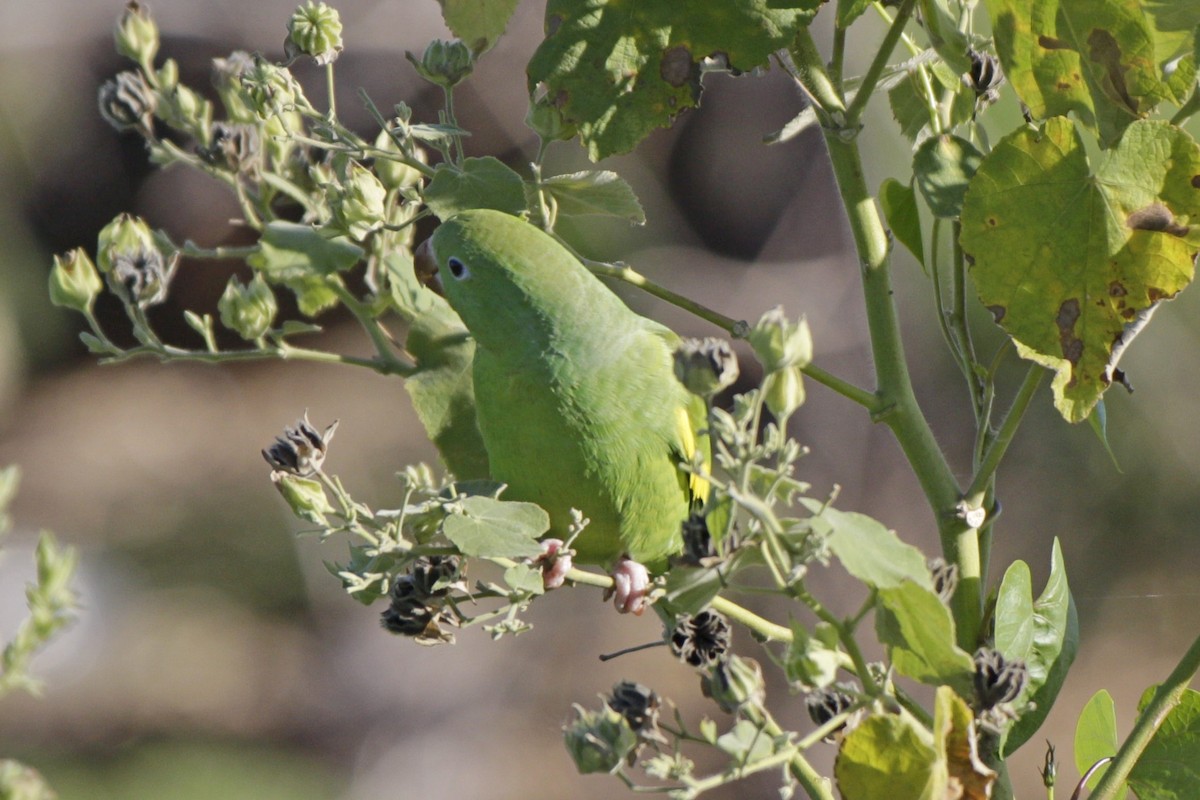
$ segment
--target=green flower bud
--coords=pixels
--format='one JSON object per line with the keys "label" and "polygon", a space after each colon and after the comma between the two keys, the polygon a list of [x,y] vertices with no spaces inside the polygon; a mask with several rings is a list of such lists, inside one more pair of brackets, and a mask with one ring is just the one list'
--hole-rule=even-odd
{"label": "green flower bud", "polygon": [[578,131],[576,125],[565,120],[560,107],[547,96],[530,99],[530,105],[524,123],[537,134],[543,141],[568,140],[574,137]]}
{"label": "green flower bud", "polygon": [[747,337],[757,356],[768,373],[794,366],[803,367],[812,361],[812,345],[811,334],[805,318],[794,324],[788,322],[781,307],[776,307],[763,315]]}
{"label": "green flower bud", "polygon": [[802,373],[799,366],[790,366],[767,374],[763,383],[764,400],[768,408],[777,419],[783,419],[789,416],[802,405],[806,397]]}
{"label": "green flower bud", "polygon": [[252,280],[244,285],[234,275],[230,280],[218,304],[218,308],[222,323],[228,328],[237,332],[242,338],[252,341],[264,335],[271,325],[277,312],[277,303],[273,293],[261,274],[256,274]]}
{"label": "green flower bud", "polygon": [[97,252],[98,267],[101,273],[108,273],[112,271],[115,258],[120,255],[155,247],[154,236],[148,225],[140,218],[126,213],[121,213],[102,229],[98,235]]}
{"label": "green flower bud", "polygon": [[710,698],[726,713],[734,714],[744,707],[761,708],[765,697],[765,684],[761,667],[757,661],[731,654],[728,658],[715,663],[701,678],[701,688],[704,696]]}
{"label": "green flower bud", "polygon": [[174,253],[168,257],[161,251],[152,232],[142,219],[122,213],[101,231],[98,238],[97,257],[99,270],[107,276],[110,287],[127,303],[136,305],[143,309],[161,302],[166,298],[169,283],[178,264],[180,254]]}
{"label": "green flower bud", "polygon": [[118,131],[136,129],[145,135],[152,133],[152,120],[157,104],[156,95],[146,82],[142,74],[135,71],[124,71],[102,85],[98,94],[98,103],[100,112],[103,118]]}
{"label": "green flower bud", "polygon": [[152,64],[160,43],[159,30],[146,7],[141,5],[135,0],[129,0],[113,32],[118,53],[140,64],[148,65]]}
{"label": "green flower bud", "polygon": [[[390,190],[402,189],[418,184],[422,178],[421,171],[401,161],[383,156],[375,158],[374,171],[384,186]],[[400,155],[401,151],[387,131],[380,132],[375,141],[375,147],[386,152]],[[413,143],[409,157],[423,164],[427,163],[427,157],[423,149]]]}
{"label": "green flower bud", "polygon": [[302,519],[311,523],[323,526],[327,525],[326,515],[335,511],[328,499],[322,485],[319,481],[279,471],[272,473],[271,478],[276,488],[295,514]]}
{"label": "green flower bud", "polygon": [[248,109],[255,115],[256,119],[265,119],[289,109],[295,104],[299,89],[291,73],[259,56],[255,56],[252,65],[240,75],[241,94]]}
{"label": "green flower bud", "polygon": [[386,190],[381,182],[373,173],[356,162],[350,162],[342,179],[330,187],[328,199],[333,216],[333,224],[355,240],[361,241],[384,224]]}
{"label": "green flower bud", "polygon": [[208,135],[212,119],[212,103],[187,86],[176,82],[164,86],[158,93],[159,102],[156,112],[158,117],[170,127],[187,133],[195,138],[204,141]]}
{"label": "green flower bud", "polygon": [[455,86],[470,75],[474,66],[474,55],[469,47],[459,39],[449,41],[433,40],[427,47],[419,60],[410,52],[406,52],[406,56],[423,78],[432,83],[447,88]]}
{"label": "green flower bud", "polygon": [[90,311],[95,299],[103,288],[103,283],[90,257],[83,248],[77,248],[63,255],[54,257],[54,264],[49,281],[50,299],[54,305],[69,308],[86,313]]}
{"label": "green flower bud", "polygon": [[255,122],[256,118],[247,101],[242,84],[242,77],[250,72],[254,65],[254,57],[246,51],[234,51],[229,57],[213,59],[212,83],[224,107],[229,120],[237,122]]}
{"label": "green flower bud", "polygon": [[599,711],[590,711],[576,705],[577,718],[564,729],[564,739],[566,747],[581,774],[613,772],[621,766],[625,759],[634,753],[638,745],[637,735],[622,714],[606,705]]}
{"label": "green flower bud", "polygon": [[297,7],[288,22],[288,37],[285,43],[285,52],[289,61],[303,54],[312,56],[320,66],[332,63],[338,56],[343,47],[342,36],[342,25],[337,11],[324,3],[308,0],[307,4]]}
{"label": "green flower bud", "polygon": [[703,339],[684,339],[674,351],[674,367],[676,376],[689,392],[704,397],[711,397],[733,383],[739,374],[737,359],[729,343],[721,339],[711,337]]}

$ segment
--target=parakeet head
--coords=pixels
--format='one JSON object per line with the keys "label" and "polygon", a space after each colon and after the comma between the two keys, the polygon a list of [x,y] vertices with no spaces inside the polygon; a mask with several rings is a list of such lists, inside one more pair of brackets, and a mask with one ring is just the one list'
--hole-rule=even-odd
{"label": "parakeet head", "polygon": [[488,347],[512,347],[515,342],[535,343],[549,339],[553,330],[560,330],[565,325],[586,324],[589,309],[578,308],[592,292],[596,279],[558,242],[536,227],[516,217],[494,210],[472,210],[458,215],[445,222],[415,251],[416,272],[424,281],[436,273],[446,298],[481,345]]}

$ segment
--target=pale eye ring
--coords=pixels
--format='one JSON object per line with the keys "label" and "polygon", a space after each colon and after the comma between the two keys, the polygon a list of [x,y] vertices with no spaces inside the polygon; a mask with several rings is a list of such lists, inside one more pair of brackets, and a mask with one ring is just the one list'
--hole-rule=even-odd
{"label": "pale eye ring", "polygon": [[447,266],[451,274],[457,281],[469,277],[469,271],[460,259],[454,257],[450,257],[447,262]]}

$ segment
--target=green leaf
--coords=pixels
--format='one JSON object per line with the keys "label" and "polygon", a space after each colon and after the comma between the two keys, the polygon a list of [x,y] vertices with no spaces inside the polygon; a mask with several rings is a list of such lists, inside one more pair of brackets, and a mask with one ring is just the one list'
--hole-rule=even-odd
{"label": "green leaf", "polygon": [[815,13],[820,0],[736,0],[691,4],[683,14],[676,0],[548,0],[545,17],[548,34],[528,64],[527,75],[531,95],[542,82],[563,113],[564,121],[575,124],[592,160],[629,151],[656,128],[668,126],[675,115],[699,104],[702,59],[721,53],[731,68],[744,71],[767,66],[772,53],[786,46]]}
{"label": "green leaf", "polygon": [[884,179],[879,191],[879,200],[888,225],[894,237],[911,252],[923,269],[925,269],[921,220],[915,192],[912,184],[904,184],[892,178]]}
{"label": "green leaf", "polygon": [[1105,401],[1101,399],[1088,417],[1089,425],[1104,448],[1118,473],[1123,473],[1116,456],[1107,438],[1107,419]]}
{"label": "green leaf", "polygon": [[758,726],[748,720],[740,719],[732,729],[718,737],[715,743],[717,747],[729,755],[739,764],[748,764],[771,755],[775,750],[775,740]]}
{"label": "green leaf", "polygon": [[1025,662],[1028,672],[1027,683],[1014,705],[1032,701],[1036,706],[1025,712],[1009,730],[1004,746],[1005,755],[1010,754],[1031,738],[1041,725],[1052,707],[1078,649],[1078,619],[1069,588],[1060,543],[1055,538],[1047,583],[1037,600],[1033,601],[1029,568],[1023,561],[1015,561],[1005,574],[998,594],[995,615],[995,646],[1008,660],[1019,659]]}
{"label": "green leaf", "polygon": [[485,479],[490,476],[488,458],[476,421],[472,368],[475,344],[459,317],[441,296],[428,293],[431,308],[412,321],[405,343],[406,350],[416,359],[417,370],[403,382],[416,412],[429,438],[437,448],[447,469],[460,480]]}
{"label": "green leaf", "polygon": [[841,796],[847,800],[871,800],[878,797],[893,800],[921,800],[944,797],[947,779],[944,765],[939,762],[932,735],[906,712],[898,714],[873,714],[861,722],[843,741],[834,765],[834,773]]}
{"label": "green leaf", "polygon": [[1173,92],[1162,82],[1151,25],[1138,0],[990,0],[989,5],[996,46],[1006,75],[1036,120],[1074,112],[1085,125],[1096,128],[1105,147],[1118,140],[1126,127],[1146,114]]}
{"label": "green leaf", "polygon": [[455,36],[462,40],[477,54],[483,53],[491,48],[503,33],[517,5],[520,0],[438,0],[441,6],[444,20]]}
{"label": "green leaf", "polygon": [[[905,137],[915,143],[923,141],[927,136],[932,124],[930,105],[919,69],[910,69],[907,74],[899,78],[888,90],[889,106]],[[938,84],[952,92],[947,122],[947,127],[951,128],[970,120],[975,110],[976,96],[948,66],[941,62],[925,66],[927,75]]]}
{"label": "green leaf", "polygon": [[964,697],[972,697],[974,663],[971,656],[957,646],[953,619],[949,610],[933,591],[906,580],[900,586],[879,589],[876,613],[876,628],[880,641],[888,647],[890,660],[898,672],[927,685],[948,685]]}
{"label": "green leaf", "polygon": [[852,22],[864,13],[866,9],[870,7],[872,0],[838,0],[835,22],[838,27],[845,28],[849,27]]}
{"label": "green leaf", "polygon": [[460,502],[463,513],[448,515],[443,523],[443,533],[465,556],[489,558],[494,557],[520,558],[537,556],[543,551],[537,539],[549,529],[549,518],[544,510],[532,503],[502,501],[480,496],[470,496]]}
{"label": "green leaf", "polygon": [[916,183],[934,215],[943,218],[957,218],[961,213],[963,198],[969,183],[983,159],[983,154],[969,142],[952,134],[942,134],[925,140],[914,155],[913,170]]}
{"label": "green leaf", "polygon": [[519,174],[494,157],[488,156],[480,158],[466,158],[460,166],[447,163],[439,164],[424,193],[424,202],[443,221],[463,211],[480,208],[500,210],[517,216],[525,210],[524,184]]}
{"label": "green leaf", "polygon": [[[1171,710],[1130,772],[1128,782],[1139,800],[1183,800],[1195,797],[1200,781],[1200,692],[1187,688],[1181,696],[1179,704]],[[1138,707],[1141,712],[1154,696],[1155,686],[1144,692]]]}
{"label": "green leaf", "polygon": [[330,286],[327,279],[319,274],[313,276],[288,279],[284,283],[293,293],[296,297],[299,310],[307,316],[312,317],[336,305],[339,301],[338,295]]}
{"label": "green leaf", "polygon": [[534,595],[543,594],[545,590],[544,581],[541,570],[525,564],[516,564],[504,571],[504,581],[510,588],[516,592]]}
{"label": "green leaf", "polygon": [[838,647],[838,635],[836,629],[828,623],[818,623],[811,633],[799,622],[793,619],[791,625],[793,638],[787,649],[784,666],[787,679],[806,688],[824,688],[833,683],[842,660]]}
{"label": "green leaf", "polygon": [[[1086,704],[1077,721],[1074,740],[1074,762],[1080,775],[1084,775],[1094,764],[1102,759],[1116,754],[1118,745],[1117,738],[1115,709],[1112,697],[1107,690],[1099,690]],[[1093,789],[1109,766],[1105,765],[1096,771],[1088,782],[1088,787]],[[1116,793],[1115,797],[1126,797],[1126,792],[1122,789]]]}
{"label": "green leaf", "polygon": [[963,205],[961,245],[973,258],[972,275],[981,300],[1016,343],[1020,355],[1057,371],[1053,386],[1056,407],[1069,422],[1085,420],[1114,378],[1117,360],[1159,302],[1173,297],[1191,281],[1200,231],[1191,221],[1200,219],[1200,147],[1182,130],[1162,122],[1136,121],[1095,173],[1091,172],[1080,135],[1070,119],[1054,116],[1039,129],[1021,128],[1003,139],[983,161],[971,183]]}
{"label": "green leaf", "polygon": [[1200,23],[1200,0],[1143,0],[1143,6],[1153,41],[1156,62],[1171,101],[1182,106],[1195,87],[1196,75],[1196,61],[1194,53],[1196,42],[1196,30]]}
{"label": "green leaf", "polygon": [[899,586],[905,579],[927,589],[932,589],[931,579],[922,551],[901,541],[894,531],[888,529],[879,522],[863,514],[839,511],[831,507],[822,508],[821,502],[806,498],[801,501],[814,513],[821,512],[811,520],[817,533],[826,533],[817,528],[823,523],[831,528],[826,536],[830,549],[852,576],[873,587],[886,588]]}
{"label": "green leaf", "polygon": [[644,211],[635,193],[626,181],[614,172],[594,170],[554,176],[543,181],[543,190],[549,194],[557,204],[558,214],[570,216],[585,215],[606,215],[618,217],[639,225],[644,224],[646,220]]}
{"label": "green leaf", "polygon": [[717,568],[707,568],[676,566],[667,572],[664,600],[674,614],[695,614],[707,607],[725,585],[721,570]]}
{"label": "green leaf", "polygon": [[279,282],[323,276],[348,269],[356,264],[362,258],[364,250],[343,237],[328,238],[310,225],[279,221],[269,222],[260,239],[257,250],[245,259],[251,267],[263,273],[268,280]]}
{"label": "green leaf", "polygon": [[382,260],[383,270],[395,309],[403,317],[408,320],[415,319],[423,314],[432,312],[436,304],[436,294],[421,284],[415,274],[412,253],[406,248],[396,248],[387,253]]}
{"label": "green leaf", "polygon": [[941,58],[958,76],[970,72],[971,64],[969,54],[970,46],[965,35],[959,30],[957,17],[951,11],[947,0],[918,0],[924,25],[931,44]]}

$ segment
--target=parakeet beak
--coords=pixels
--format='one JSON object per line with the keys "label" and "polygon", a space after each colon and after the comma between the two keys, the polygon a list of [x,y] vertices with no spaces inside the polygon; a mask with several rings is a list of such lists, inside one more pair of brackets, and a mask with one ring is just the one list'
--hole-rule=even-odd
{"label": "parakeet beak", "polygon": [[436,257],[430,239],[426,239],[414,252],[414,270],[418,281],[439,295],[444,297],[444,292],[438,274],[438,267]]}

